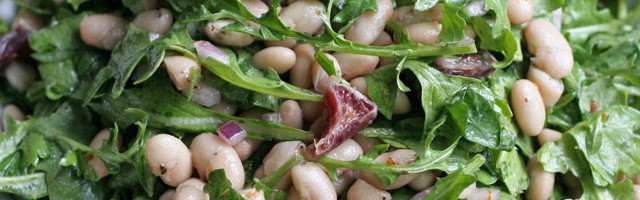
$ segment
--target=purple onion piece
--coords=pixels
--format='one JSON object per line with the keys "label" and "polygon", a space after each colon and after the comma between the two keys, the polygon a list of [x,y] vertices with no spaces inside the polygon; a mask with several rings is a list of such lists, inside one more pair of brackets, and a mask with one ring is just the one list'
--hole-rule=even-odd
{"label": "purple onion piece", "polygon": [[194,46],[199,57],[203,58],[207,59],[205,58],[211,57],[225,64],[229,64],[229,56],[223,51],[214,45],[207,41],[200,40],[200,41],[195,41]]}
{"label": "purple onion piece", "polygon": [[23,26],[19,26],[7,33],[0,38],[0,69],[4,70],[5,67],[21,54],[25,53],[28,54],[27,52],[29,48],[28,43],[29,34],[30,35],[32,31]]}
{"label": "purple onion piece", "polygon": [[219,127],[216,130],[218,134],[224,141],[233,146],[233,145],[237,144],[245,138],[247,134],[245,129],[240,126],[236,121],[231,120]]}
{"label": "purple onion piece", "polygon": [[262,120],[267,121],[279,123],[281,123],[282,120],[280,114],[277,112],[269,112],[271,113],[266,113],[261,116]]}

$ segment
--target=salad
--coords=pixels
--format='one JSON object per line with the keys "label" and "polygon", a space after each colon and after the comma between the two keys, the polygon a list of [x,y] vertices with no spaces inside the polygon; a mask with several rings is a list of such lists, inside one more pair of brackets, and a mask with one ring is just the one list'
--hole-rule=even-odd
{"label": "salad", "polygon": [[558,0],[211,0],[66,0],[18,0],[14,19],[0,22],[0,100],[2,113],[0,129],[0,199],[413,199],[640,199],[640,61],[640,6],[636,1]]}

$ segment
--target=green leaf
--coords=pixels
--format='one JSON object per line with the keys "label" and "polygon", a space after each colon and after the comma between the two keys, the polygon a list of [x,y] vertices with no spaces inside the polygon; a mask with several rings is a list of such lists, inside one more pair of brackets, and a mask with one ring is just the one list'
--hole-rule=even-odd
{"label": "green leaf", "polygon": [[138,28],[132,24],[128,26],[127,33],[120,43],[116,46],[112,52],[111,59],[108,64],[107,68],[111,68],[116,72],[114,75],[115,81],[111,92],[113,97],[118,97],[124,88],[133,71],[145,56],[145,52],[149,51],[150,40],[148,32]]}
{"label": "green leaf", "polygon": [[210,171],[206,179],[210,182],[204,185],[204,191],[208,193],[210,199],[215,199],[238,200],[245,200],[235,189],[231,188],[231,183],[226,177],[224,169],[218,169],[216,170]]}
{"label": "green leaf", "polygon": [[598,10],[598,0],[565,0],[565,5],[563,9],[563,27],[569,28],[601,23],[611,21],[613,18],[609,10],[607,9],[602,10]]}
{"label": "green leaf", "polygon": [[[622,92],[615,89],[613,79],[605,76],[599,79],[594,82],[583,87],[579,92],[579,105],[581,113],[586,116],[593,112],[596,112],[600,110],[604,110],[608,107],[619,105],[627,105],[627,96]],[[596,109],[592,111],[592,107]]]}
{"label": "green leaf", "polygon": [[493,12],[495,19],[493,23],[491,32],[490,37],[495,38],[502,37],[505,32],[510,31],[511,25],[507,13],[507,4],[508,0],[485,0],[485,9],[489,12]]}
{"label": "green leaf", "polygon": [[0,192],[10,193],[26,199],[38,199],[47,196],[47,184],[45,181],[45,177],[44,173],[36,173],[32,174],[20,176],[6,177],[0,177]]}
{"label": "green leaf", "polygon": [[347,0],[338,0],[333,2],[340,11],[333,17],[333,21],[337,23],[348,24],[355,20],[359,17],[366,11],[370,11],[377,12],[377,5],[376,0],[349,1]]}
{"label": "green leaf", "polygon": [[[497,62],[493,63],[493,66],[497,68],[503,68],[507,66],[519,57],[521,60],[521,51],[519,46],[519,42],[516,38],[513,33],[509,28],[503,29],[498,29],[500,32],[500,34],[495,34],[495,28],[498,24],[495,24],[493,29],[485,19],[477,17],[472,18],[472,23],[477,36],[480,41],[480,48],[494,51],[499,52],[504,56],[504,59]],[[506,9],[503,10],[506,12]]]}
{"label": "green leaf", "polygon": [[432,192],[426,195],[423,199],[429,200],[438,199],[457,199],[461,192],[475,181],[474,173],[485,163],[485,158],[478,154],[471,159],[465,166],[450,174],[443,178],[439,178],[433,188]]}
{"label": "green leaf", "polygon": [[365,76],[365,80],[367,85],[367,92],[370,99],[377,105],[378,111],[382,114],[388,119],[392,119],[393,111],[395,104],[396,97],[397,93],[397,78],[396,74],[399,73],[395,68],[396,67],[389,66],[380,68],[370,73]]}
{"label": "green leaf", "polygon": [[82,3],[86,2],[90,0],[67,0],[67,3],[71,4],[74,10],[78,10],[78,9]]}
{"label": "green leaf", "polygon": [[514,196],[517,196],[522,193],[527,189],[529,185],[529,181],[527,173],[526,166],[523,161],[519,154],[515,149],[511,151],[493,151],[489,158],[489,162],[492,167],[497,171],[500,176],[501,181],[505,184],[510,194]]}
{"label": "green leaf", "polygon": [[460,41],[464,38],[464,30],[466,26],[465,20],[459,15],[460,7],[451,4],[445,3],[444,8],[442,12],[442,28],[441,32],[438,37],[438,42],[452,43]]}

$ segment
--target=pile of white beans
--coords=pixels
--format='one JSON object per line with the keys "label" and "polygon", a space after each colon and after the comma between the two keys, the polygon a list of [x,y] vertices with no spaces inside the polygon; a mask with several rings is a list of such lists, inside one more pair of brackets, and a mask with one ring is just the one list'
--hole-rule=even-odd
{"label": "pile of white beans", "polygon": [[[545,128],[545,110],[551,108],[560,98],[564,90],[562,78],[570,74],[573,67],[573,57],[571,48],[556,26],[543,19],[531,19],[533,15],[533,0],[508,0],[508,17],[513,25],[527,24],[523,34],[532,57],[527,79],[516,80],[511,93],[511,103],[517,123],[523,132],[538,139],[540,145],[562,138],[560,132]],[[187,145],[180,139],[168,134],[158,134],[149,139],[145,149],[146,157],[153,174],[160,177],[164,183],[175,188],[167,190],[159,199],[208,199],[208,194],[202,191],[209,172],[219,169],[224,169],[233,189],[239,191],[246,199],[265,199],[263,191],[253,188],[244,188],[245,172],[242,163],[261,144],[260,140],[246,138],[236,145],[230,145],[213,133],[201,133]],[[428,171],[417,174],[406,174],[399,177],[390,185],[383,184],[379,177],[369,172],[338,168],[338,180],[331,181],[324,167],[311,161],[303,161],[290,169],[274,188],[288,191],[287,199],[335,199],[346,191],[348,200],[367,199],[391,199],[390,190],[408,186],[423,195],[430,191],[441,171]],[[442,45],[437,39],[442,27],[441,23],[443,6],[439,4],[426,11],[415,11],[412,6],[394,8],[391,0],[377,0],[377,12],[367,11],[348,28],[344,35],[346,39],[367,45],[386,46],[394,43],[391,34],[385,31],[386,21],[395,21],[401,25],[412,41],[427,45]],[[266,47],[253,55],[251,62],[256,68],[264,70],[272,68],[279,74],[288,74],[290,82],[298,87],[311,89],[321,94],[325,93],[330,83],[339,79],[327,74],[316,61],[314,56],[317,50],[314,45],[301,43],[293,39],[287,39],[280,41],[263,41]],[[84,18],[80,25],[80,35],[85,44],[104,50],[113,50],[125,35],[129,21],[112,14],[94,14]],[[318,102],[286,100],[280,106],[278,111],[272,113],[259,109],[247,110],[237,115],[244,117],[259,118],[274,116],[267,119],[297,128],[319,128],[319,119],[323,108]],[[375,56],[336,52],[328,54],[338,72],[360,92],[367,95],[367,85],[363,76],[394,60]],[[327,8],[322,2],[315,0],[289,0],[287,6],[281,9],[279,15],[285,24],[298,31],[313,35],[323,30],[323,23],[319,13]],[[149,31],[153,39],[168,31],[173,23],[173,14],[168,9],[159,8],[160,2],[146,0],[144,4],[147,11],[139,13],[132,22],[136,27]],[[255,174],[258,179],[269,176],[294,156],[299,156],[304,152],[305,144],[300,141],[284,141],[276,144],[263,160]],[[202,32],[216,44],[231,47],[246,47],[256,42],[256,38],[248,34],[222,30],[225,26],[234,23],[235,19],[220,19],[203,23]],[[169,55],[164,58],[164,66],[176,88],[185,94],[193,77],[192,69],[200,69],[200,64],[194,60],[180,55]],[[528,162],[530,185],[526,193],[526,199],[548,199],[551,195],[556,175],[545,171],[534,155]],[[383,143],[378,139],[357,135],[326,154],[330,158],[348,161],[354,160],[366,153],[375,145]],[[232,115],[236,114],[238,108],[224,99],[216,88],[206,84],[198,84],[193,93],[192,101],[220,112]],[[16,61],[8,67],[5,74],[12,87],[24,92],[36,78],[35,67]],[[416,152],[405,149],[395,149],[378,156],[374,161],[396,165],[409,165],[417,159]],[[460,194],[459,199],[500,199],[499,193],[487,188],[476,188],[475,182]],[[36,31],[43,26],[42,19],[22,8],[14,21],[14,28],[18,23]],[[408,96],[398,89],[393,114],[407,114],[411,107]],[[254,16],[259,17],[270,9],[265,2],[258,0],[242,0],[244,4]],[[101,179],[109,174],[104,163],[92,154],[86,158]],[[25,116],[16,105],[7,104],[1,109],[17,120],[24,120]],[[98,149],[109,136],[109,129],[98,132],[89,146]],[[567,188],[580,194],[580,186],[574,176],[568,174],[563,176]],[[471,26],[465,29],[466,39],[474,40],[475,34]],[[633,178],[635,191],[640,190],[640,175]],[[117,137],[118,148],[122,139]],[[640,199],[637,191],[634,199]],[[0,128],[6,128],[6,122]]]}

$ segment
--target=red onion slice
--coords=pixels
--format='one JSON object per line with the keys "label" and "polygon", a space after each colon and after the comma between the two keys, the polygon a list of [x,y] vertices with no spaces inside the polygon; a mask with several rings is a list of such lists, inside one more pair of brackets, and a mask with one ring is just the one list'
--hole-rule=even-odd
{"label": "red onion slice", "polygon": [[246,130],[239,125],[236,121],[231,120],[219,127],[216,130],[219,136],[226,142],[232,146],[237,144],[243,140],[246,136],[247,135]]}
{"label": "red onion slice", "polygon": [[207,59],[205,58],[211,57],[225,64],[229,64],[229,56],[223,51],[214,45],[207,41],[200,40],[200,41],[195,41],[194,46],[199,57],[203,58]]}

